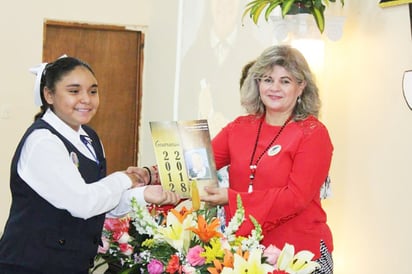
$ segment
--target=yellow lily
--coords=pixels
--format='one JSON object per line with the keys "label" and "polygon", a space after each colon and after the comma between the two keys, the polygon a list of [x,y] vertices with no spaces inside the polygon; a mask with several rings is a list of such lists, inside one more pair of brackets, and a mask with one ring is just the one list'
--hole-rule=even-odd
{"label": "yellow lily", "polygon": [[193,219],[193,215],[189,214],[181,221],[176,215],[171,212],[169,212],[167,216],[166,227],[161,227],[159,230],[160,234],[160,238],[164,239],[168,243],[177,250],[186,254],[188,250],[190,244],[191,236],[191,231],[186,228],[190,227]]}
{"label": "yellow lily", "polygon": [[201,253],[201,256],[205,258],[207,263],[213,262],[215,259],[219,258],[223,258],[225,254],[224,250],[222,248],[220,239],[216,237],[217,238],[212,238],[209,243],[211,244],[209,245],[205,245],[204,247],[205,251]]}
{"label": "yellow lily", "polygon": [[278,258],[277,263],[277,269],[284,271],[291,274],[308,274],[313,272],[317,268],[321,266],[317,262],[311,261],[314,256],[312,252],[305,250],[299,252],[295,255],[294,246],[286,243]]}

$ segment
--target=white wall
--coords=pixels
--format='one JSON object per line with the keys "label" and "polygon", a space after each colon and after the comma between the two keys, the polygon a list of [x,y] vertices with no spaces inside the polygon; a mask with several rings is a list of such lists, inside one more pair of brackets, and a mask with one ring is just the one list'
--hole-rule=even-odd
{"label": "white wall", "polygon": [[[142,0],[123,0],[115,2],[107,0],[99,1],[95,0],[91,1],[74,0],[70,1],[53,1],[49,0],[33,1],[16,0],[2,5],[0,12],[0,33],[1,37],[0,58],[1,62],[0,69],[0,132],[2,133],[0,147],[0,228],[1,232],[7,217],[10,203],[9,178],[9,171],[11,159],[18,141],[25,130],[33,120],[34,114],[38,111],[33,102],[33,92],[34,76],[27,69],[42,62],[43,23],[46,19],[120,25],[147,25],[152,10],[150,1]],[[173,50],[168,54],[173,56]]]}
{"label": "white wall", "polygon": [[[407,274],[411,272],[409,265],[409,248],[412,244],[410,215],[412,188],[410,184],[410,164],[412,160],[412,112],[408,108],[402,96],[402,74],[405,69],[412,69],[412,40],[407,5],[381,9],[375,1],[347,0],[342,13],[347,16],[343,38],[338,42],[326,41],[324,66],[318,77],[323,103],[321,118],[328,127],[334,143],[335,149],[331,172],[333,183],[333,197],[325,202],[335,240],[335,274],[365,273],[382,274],[392,273]],[[140,150],[141,164],[151,164],[154,159],[148,124],[152,120],[169,120],[174,116],[172,107],[176,59],[176,44],[178,1],[145,0],[103,1],[71,1],[61,5],[52,0],[34,1],[10,1],[5,9],[0,10],[1,39],[0,64],[0,110],[9,109],[10,117],[6,119],[0,117],[0,130],[3,134],[0,145],[0,228],[6,219],[10,202],[8,183],[10,159],[19,138],[31,121],[36,110],[32,103],[32,90],[33,78],[26,69],[42,60],[42,30],[44,18],[115,24],[147,25],[145,53],[143,108]],[[237,101],[228,102],[228,108],[237,108]]]}

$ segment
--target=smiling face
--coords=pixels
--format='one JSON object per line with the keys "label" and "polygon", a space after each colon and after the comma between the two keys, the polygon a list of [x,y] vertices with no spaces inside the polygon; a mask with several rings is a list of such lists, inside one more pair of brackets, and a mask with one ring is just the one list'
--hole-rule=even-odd
{"label": "smiling face", "polygon": [[53,91],[47,88],[44,89],[44,95],[47,103],[51,105],[54,112],[57,116],[72,128],[77,131],[81,125],[88,123],[96,113],[99,105],[99,98],[98,94],[97,81],[93,74],[85,67],[81,66],[77,66],[71,71],[66,74],[56,83]]}
{"label": "smiling face", "polygon": [[306,85],[304,81],[300,82],[288,71],[283,66],[275,65],[271,71],[261,77],[259,81],[259,92],[262,103],[265,104],[267,121],[273,120],[276,125],[277,120],[286,120],[292,113],[299,95],[301,95]]}

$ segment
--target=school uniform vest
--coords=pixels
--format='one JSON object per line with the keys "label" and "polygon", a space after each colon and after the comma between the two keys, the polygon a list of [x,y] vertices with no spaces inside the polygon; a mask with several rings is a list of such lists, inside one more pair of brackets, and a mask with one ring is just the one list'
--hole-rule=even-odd
{"label": "school uniform vest", "polygon": [[24,142],[31,132],[37,129],[45,128],[49,130],[64,142],[69,156],[78,158],[78,169],[86,183],[92,183],[106,176],[106,163],[98,136],[90,127],[82,126],[93,141],[92,143],[100,163],[98,164],[81,154],[69,141],[43,120],[37,119],[25,133],[17,148],[11,164],[10,186],[12,194],[12,201],[9,218],[6,224],[3,236],[0,241],[0,264],[12,266],[17,264],[33,271],[32,273],[59,274],[87,273],[88,268],[92,265],[100,242],[102,229],[105,215],[103,214],[85,220],[80,218],[74,217],[66,210],[58,209],[38,195],[17,173],[17,165]]}

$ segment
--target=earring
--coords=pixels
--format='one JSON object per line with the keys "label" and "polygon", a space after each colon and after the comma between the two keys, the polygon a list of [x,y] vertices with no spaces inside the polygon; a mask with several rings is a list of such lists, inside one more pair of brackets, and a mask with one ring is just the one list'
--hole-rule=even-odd
{"label": "earring", "polygon": [[297,98],[297,103],[300,104],[301,104],[302,101],[301,98],[300,94]]}

